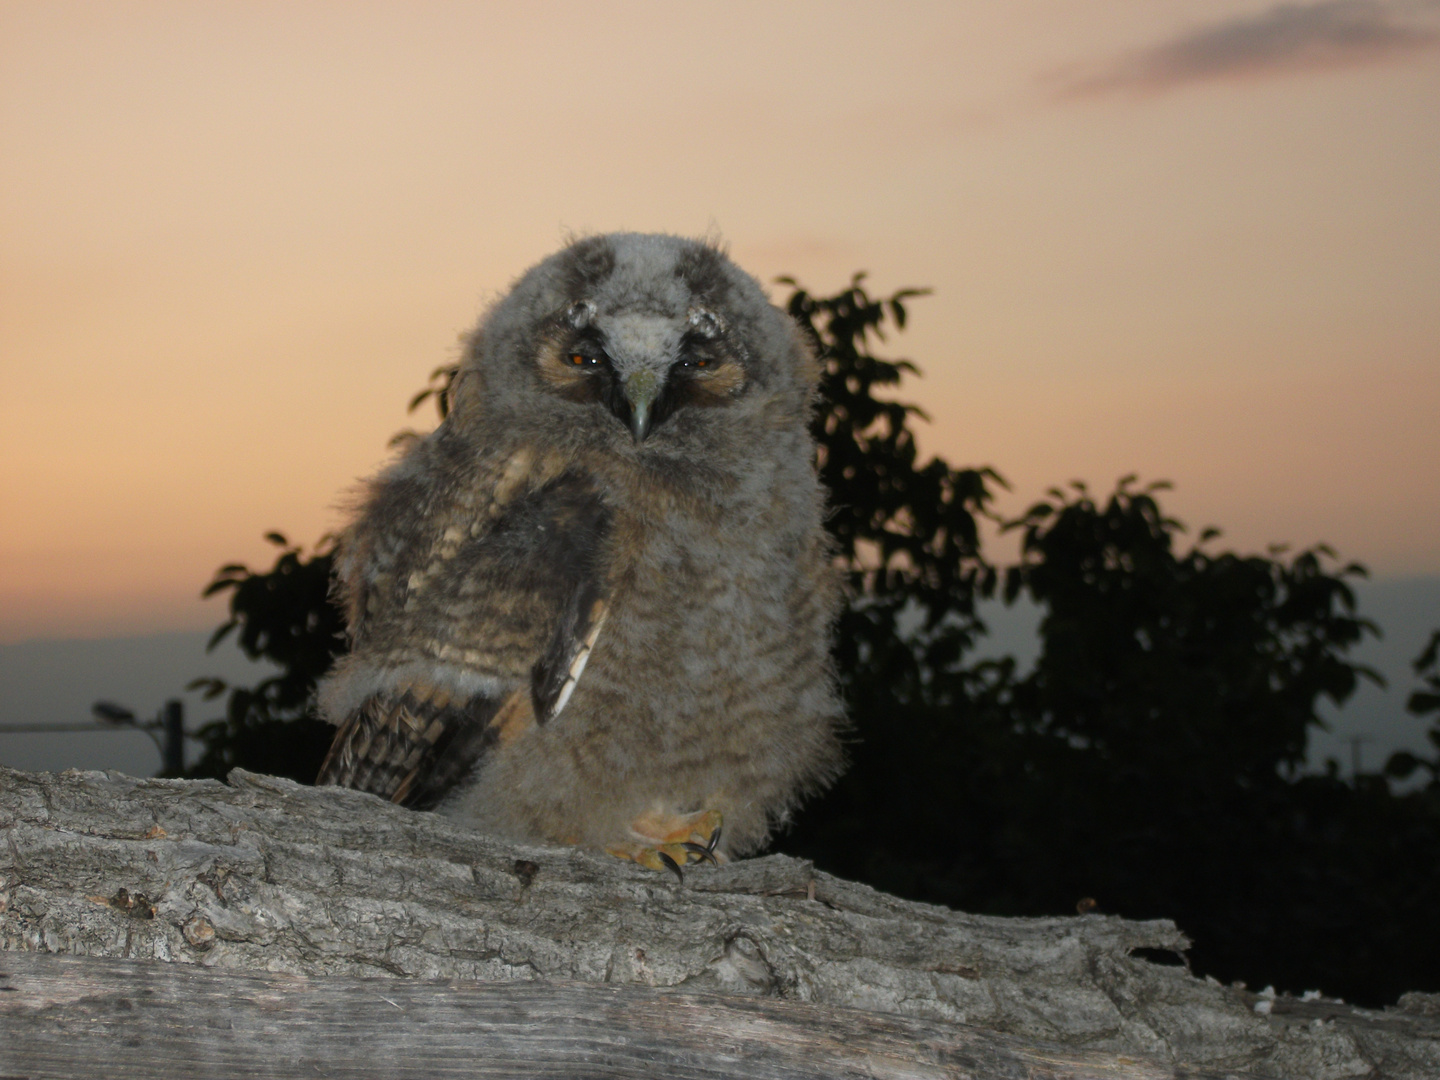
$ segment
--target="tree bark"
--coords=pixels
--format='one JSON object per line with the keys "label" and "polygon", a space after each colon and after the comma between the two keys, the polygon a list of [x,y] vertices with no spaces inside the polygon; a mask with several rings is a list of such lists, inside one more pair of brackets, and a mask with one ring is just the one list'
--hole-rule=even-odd
{"label": "tree bark", "polygon": [[1038,919],[985,918],[895,899],[782,856],[687,868],[684,883],[583,849],[515,845],[345,789],[312,788],[236,770],[229,782],[137,780],[117,774],[0,772],[0,970],[0,1075],[72,1075],[82,1061],[93,1075],[297,1075],[644,1076],[1141,1077],[1226,1076],[1430,1078],[1440,1077],[1440,995],[1408,994],[1397,1008],[1372,1013],[1328,1001],[1265,1000],[1138,956],[1136,950],[1182,953],[1189,943],[1171,923],[1093,915]]}

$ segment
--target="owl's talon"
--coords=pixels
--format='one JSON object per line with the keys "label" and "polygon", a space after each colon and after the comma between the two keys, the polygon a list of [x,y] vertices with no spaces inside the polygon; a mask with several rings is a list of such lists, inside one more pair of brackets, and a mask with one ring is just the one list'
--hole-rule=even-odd
{"label": "owl's talon", "polygon": [[689,862],[709,861],[713,865],[719,865],[710,847],[687,841],[681,845],[690,855]]}
{"label": "owl's talon", "polygon": [[717,809],[686,814],[675,814],[653,811],[641,815],[630,826],[631,839],[607,846],[606,851],[613,856],[630,860],[655,871],[671,871],[683,882],[683,866],[706,861],[718,866],[726,857],[718,849],[721,833],[722,815]]}
{"label": "owl's talon", "polygon": [[674,873],[679,883],[683,885],[684,879],[683,871],[680,866],[670,855],[663,851],[656,851],[659,859],[667,869]]}

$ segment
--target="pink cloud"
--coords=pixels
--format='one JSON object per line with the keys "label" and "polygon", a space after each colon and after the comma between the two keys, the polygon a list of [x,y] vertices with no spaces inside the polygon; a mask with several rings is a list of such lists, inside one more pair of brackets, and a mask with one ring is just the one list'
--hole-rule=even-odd
{"label": "pink cloud", "polygon": [[1437,0],[1324,0],[1311,4],[1280,3],[1255,16],[1240,17],[1193,29],[1152,47],[1136,50],[1086,69],[1075,69],[1052,76],[1063,98],[1084,97],[1113,93],[1152,95],[1194,83],[1278,76],[1393,61],[1440,47],[1440,28],[1432,16],[1440,11]]}

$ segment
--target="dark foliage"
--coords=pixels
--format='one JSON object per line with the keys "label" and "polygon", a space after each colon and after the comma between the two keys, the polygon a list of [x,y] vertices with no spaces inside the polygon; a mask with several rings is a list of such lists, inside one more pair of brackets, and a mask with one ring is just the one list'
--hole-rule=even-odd
{"label": "dark foliage", "polygon": [[1386,766],[1386,773],[1401,780],[1407,779],[1419,769],[1430,773],[1429,789],[1435,799],[1440,802],[1440,628],[1432,633],[1427,645],[1412,666],[1422,680],[1422,688],[1411,693],[1406,710],[1419,717],[1435,714],[1435,722],[1426,736],[1436,751],[1434,759],[1426,760],[1404,750],[1393,755]]}
{"label": "dark foliage", "polygon": [[924,415],[913,405],[887,400],[883,395],[916,369],[909,361],[880,359],[870,351],[870,339],[882,340],[886,317],[902,329],[907,319],[906,302],[925,291],[905,289],[884,300],[869,297],[858,274],[848,289],[831,298],[815,298],[788,278],[781,281],[794,289],[786,308],[810,338],[822,366],[819,409],[811,427],[818,444],[820,477],[832,495],[827,525],[849,577],[851,602],[841,615],[835,654],[836,668],[852,697],[864,691],[857,683],[876,680],[892,685],[915,682],[954,666],[984,628],[976,618],[975,600],[994,591],[997,574],[981,557],[977,518],[984,515],[992,496],[987,484],[1004,484],[991,468],[956,470],[937,457],[921,465],[909,419]]}
{"label": "dark foliage", "polygon": [[[854,725],[849,773],[806,810],[778,846],[831,870],[904,896],[994,914],[1051,914],[1093,908],[1130,917],[1172,917],[1197,941],[1189,959],[1198,972],[1296,991],[1315,988],[1371,1003],[1391,1002],[1403,989],[1440,990],[1440,761],[1396,754],[1386,770],[1397,779],[1428,769],[1428,789],[1397,797],[1382,777],[1301,776],[1299,770],[1321,698],[1341,702],[1371,673],[1345,656],[1374,627],[1356,614],[1349,583],[1363,568],[1337,565],[1326,549],[1248,557],[1213,550],[1213,530],[1182,548],[1183,528],[1160,509],[1158,484],[1137,491],[1127,479],[1101,504],[1082,485],[1055,491],[1008,527],[1021,533],[1022,560],[1002,573],[984,559],[978,529],[1002,480],[994,471],[919,460],[912,425],[920,410],[888,398],[915,366],[873,355],[887,327],[903,328],[914,289],[872,299],[859,276],[839,295],[817,299],[792,282],[788,310],[812,337],[823,365],[822,404],[813,426],[834,508],[829,522],[852,592],[839,626],[835,657]],[[332,732],[309,712],[312,688],[342,647],[340,615],[328,601],[329,545],[307,555],[271,534],[283,551],[270,571],[225,566],[206,592],[230,591],[231,617],[213,640],[237,630],[247,655],[276,663],[281,674],[246,690],[203,679],[212,696],[229,690],[227,716],[200,731],[207,751],[191,775],[221,775],[233,765],[311,780]],[[1008,601],[1024,597],[1042,608],[1042,653],[1033,669],[1021,674],[1013,660],[975,662],[967,655],[984,631],[975,603],[1002,587]],[[1439,631],[1415,667],[1427,683],[1409,702],[1417,716],[1440,711]],[[440,368],[410,407],[433,398],[443,418],[452,368]]]}
{"label": "dark foliage", "polygon": [[[856,592],[837,647],[857,736],[850,773],[804,813],[780,847],[888,891],[974,911],[1016,915],[1097,909],[1137,917],[1172,917],[1197,940],[1189,960],[1200,973],[1296,990],[1318,988],[1371,1002],[1392,1001],[1402,990],[1440,987],[1440,936],[1430,915],[1440,902],[1440,818],[1421,799],[1394,796],[1382,779],[1299,776],[1321,698],[1342,703],[1371,672],[1344,657],[1374,626],[1356,615],[1349,581],[1364,573],[1359,565],[1337,566],[1326,549],[1259,557],[1212,551],[1213,530],[1182,550],[1183,528],[1159,507],[1160,484],[1138,491],[1128,478],[1101,504],[1080,485],[1056,491],[1008,527],[1022,532],[1022,560],[1003,574],[1004,596],[1040,606],[1042,650],[1033,670],[1021,675],[1012,661],[967,662],[965,652],[980,627],[972,604],[996,583],[970,530],[944,552],[923,544],[904,549],[894,574],[873,573],[891,519],[936,531],[936,512],[900,500],[886,505],[889,517],[852,514],[837,528]],[[887,388],[913,367],[868,356],[867,332],[879,330],[887,311],[858,291],[824,302],[796,293],[791,310],[815,328],[827,363],[826,463],[844,453],[850,468],[825,475],[842,508],[874,506],[874,490],[851,482],[908,468],[923,475],[973,477],[966,498],[943,512],[984,514],[992,472],[963,474],[937,459],[917,467],[909,434],[895,441],[913,452],[903,464],[878,456],[867,422],[886,437],[914,411],[893,403],[868,414],[837,395],[838,373],[885,371]],[[946,587],[911,593],[911,575]]]}
{"label": "dark foliage", "polygon": [[193,680],[188,689],[204,689],[207,700],[228,693],[225,718],[205,724],[194,736],[205,747],[200,758],[187,772],[187,776],[223,778],[233,766],[289,778],[311,784],[335,731],[332,726],[314,718],[311,701],[316,683],[344,649],[344,616],[329,599],[332,547],[326,542],[308,556],[276,532],[265,537],[282,549],[270,571],[258,572],[238,563],[222,567],[202,595],[230,592],[230,618],[214,632],[206,649],[211,649],[238,629],[238,643],[249,659],[273,663],[280,671],[250,688],[232,688],[216,677]]}
{"label": "dark foliage", "polygon": [[[1182,554],[1175,549],[1180,526],[1163,516],[1152,492],[1132,493],[1123,485],[1102,508],[1080,488],[1072,499],[1057,492],[1022,518],[1024,558],[1007,576],[1007,593],[1023,592],[1043,607],[1042,652],[1034,671],[1014,686],[1011,720],[1050,744],[1045,790],[1015,810],[1030,848],[1027,907],[1059,910],[1066,894],[1096,897],[1102,908],[1138,917],[1168,915],[1196,937],[1190,961],[1204,973],[1299,991],[1313,987],[1375,1002],[1434,981],[1440,973],[1440,940],[1414,901],[1436,896],[1440,830],[1370,777],[1355,785],[1297,775],[1321,697],[1342,703],[1371,672],[1343,658],[1374,627],[1356,615],[1348,579],[1364,572],[1355,564],[1331,572],[1324,548],[1285,559],[1207,553],[1208,534]],[[1408,866],[1393,845],[1400,835],[1416,854],[1432,855],[1424,868]]]}

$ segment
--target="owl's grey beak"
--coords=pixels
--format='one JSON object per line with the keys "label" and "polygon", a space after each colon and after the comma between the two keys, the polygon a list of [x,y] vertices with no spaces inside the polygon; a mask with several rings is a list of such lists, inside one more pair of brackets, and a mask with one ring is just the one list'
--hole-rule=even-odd
{"label": "owl's grey beak", "polygon": [[641,443],[646,439],[651,429],[652,409],[661,389],[661,381],[652,371],[640,370],[632,373],[623,381],[624,393],[630,409],[630,427],[636,443]]}

